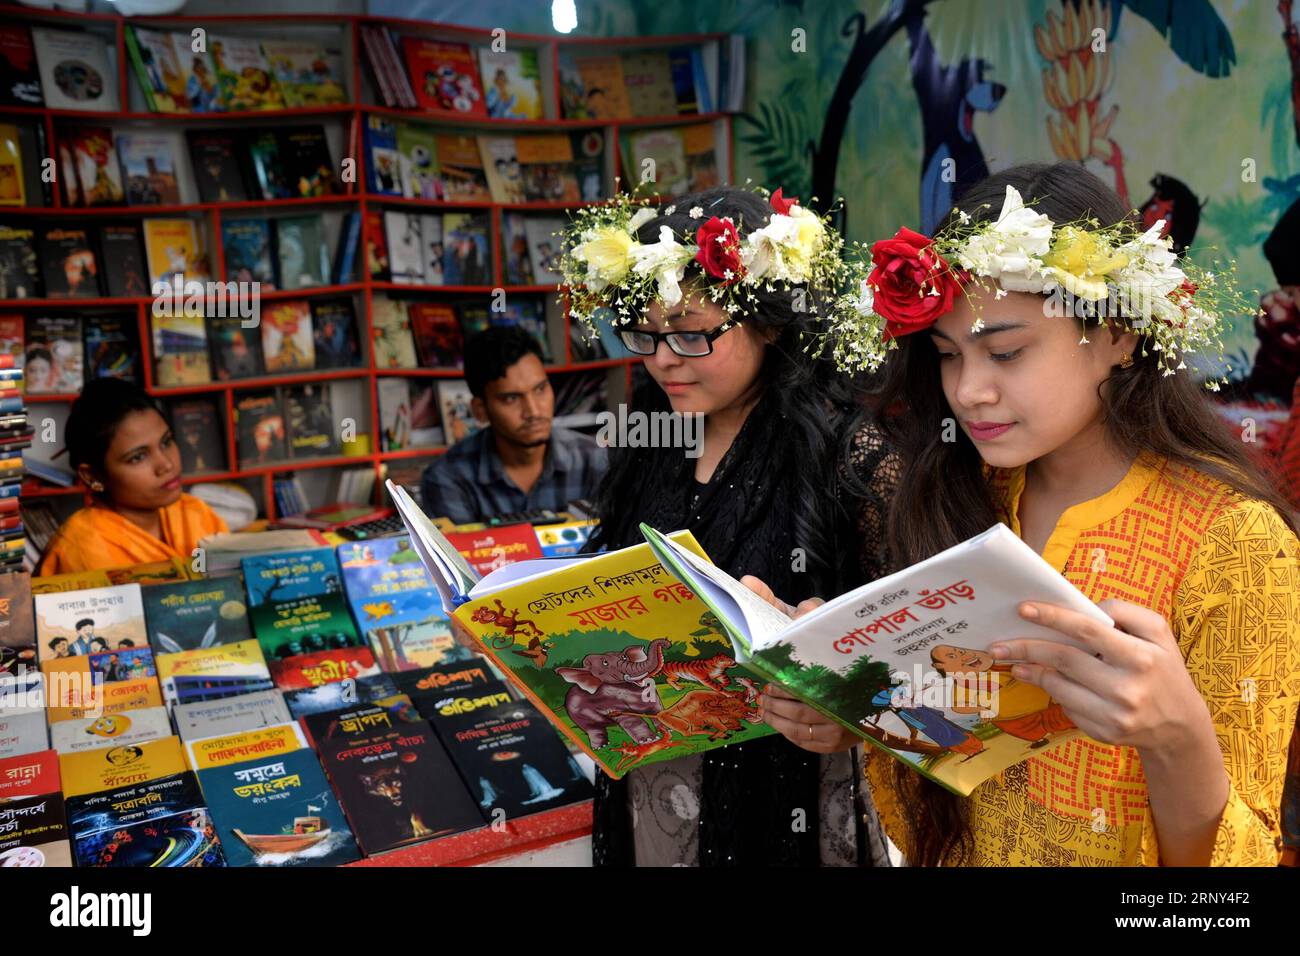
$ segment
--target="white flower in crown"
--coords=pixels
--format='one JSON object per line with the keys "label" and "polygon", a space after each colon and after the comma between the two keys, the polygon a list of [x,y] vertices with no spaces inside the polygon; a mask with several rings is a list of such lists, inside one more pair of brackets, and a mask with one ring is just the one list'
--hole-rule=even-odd
{"label": "white flower in crown", "polygon": [[1187,324],[1187,315],[1182,304],[1169,297],[1187,280],[1186,274],[1178,265],[1177,255],[1172,251],[1172,240],[1161,236],[1165,220],[1160,220],[1140,236],[1118,245],[1117,251],[1128,256],[1129,262],[1113,276],[1115,284],[1126,293],[1131,302],[1138,303],[1145,318],[1180,326]]}
{"label": "white flower in crown", "polygon": [[790,208],[789,214],[773,213],[765,226],[750,233],[746,238],[741,255],[751,281],[774,280],[792,283],[806,283],[811,275],[813,259],[820,250],[825,238],[825,229],[820,219],[813,213],[795,205]]}
{"label": "white flower in crown", "polygon": [[874,314],[874,291],[865,277],[859,281],[858,295],[850,300],[850,306],[862,316],[868,316]]}
{"label": "white flower in crown", "polygon": [[688,264],[694,258],[696,249],[682,245],[677,241],[670,226],[662,225],[659,231],[659,242],[634,245],[629,253],[633,261],[632,270],[639,275],[655,275],[658,285],[658,295],[665,308],[672,308],[681,301],[680,284]]}
{"label": "white flower in crown", "polygon": [[978,275],[994,278],[1006,291],[1043,292],[1052,281],[1043,272],[1042,258],[1050,249],[1053,224],[1049,218],[1025,206],[1019,192],[1008,184],[1001,211],[996,220],[962,243],[955,254],[956,261],[964,268]]}

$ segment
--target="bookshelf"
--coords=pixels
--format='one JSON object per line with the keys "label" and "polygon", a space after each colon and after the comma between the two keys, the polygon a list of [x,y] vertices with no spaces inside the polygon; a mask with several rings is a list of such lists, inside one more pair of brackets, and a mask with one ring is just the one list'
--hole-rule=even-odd
{"label": "bookshelf", "polygon": [[[624,169],[628,138],[648,130],[690,127],[710,140],[720,180],[733,178],[731,115],[717,112],[592,119],[566,118],[562,110],[561,60],[566,55],[618,54],[699,45],[717,97],[718,55],[728,37],[712,34],[641,38],[569,38],[509,33],[508,48],[536,51],[542,112],[541,119],[493,119],[431,109],[402,109],[384,105],[378,72],[366,62],[364,28],[381,28],[393,34],[489,47],[494,31],[440,23],[359,15],[243,15],[140,17],[77,13],[0,4],[5,21],[91,32],[106,42],[120,110],[111,112],[0,104],[0,122],[18,127],[27,198],[24,206],[0,206],[0,223],[31,224],[53,220],[95,225],[166,217],[194,219],[204,240],[213,281],[227,279],[221,225],[232,219],[319,214],[330,253],[337,249],[346,214],[359,214],[362,234],[355,273],[337,284],[263,292],[262,302],[347,298],[353,304],[361,353],[356,367],[306,370],[185,385],[159,385],[156,374],[150,296],[0,299],[0,314],[71,316],[134,315],[140,350],[140,380],[165,406],[190,397],[214,400],[225,458],[223,469],[185,473],[184,482],[233,481],[249,489],[263,517],[276,518],[275,479],[290,474],[302,478],[312,505],[328,503],[331,476],[346,468],[372,468],[376,502],[391,465],[412,467],[445,451],[446,446],[382,449],[379,386],[392,376],[423,383],[463,377],[454,369],[422,367],[388,368],[376,364],[373,319],[376,298],[435,303],[487,303],[492,295],[542,300],[552,383],[583,375],[598,383],[608,406],[627,400],[635,358],[576,356],[569,317],[554,284],[507,284],[503,253],[506,215],[561,217],[579,202],[548,200],[514,202],[413,198],[374,191],[366,167],[365,131],[372,118],[426,124],[437,132],[470,136],[598,133],[603,139],[602,196],[635,177]],[[185,113],[152,112],[128,51],[127,23],[135,28],[308,41],[340,52],[347,103],[242,112]],[[336,168],[344,156],[356,159],[356,171],[337,194],[297,198],[201,201],[184,134],[200,130],[288,129],[321,126]],[[43,187],[31,157],[58,157],[60,146],[85,127],[107,127],[115,133],[147,133],[171,138],[180,202],[157,205],[71,206],[56,184],[42,203]],[[376,279],[367,266],[366,213],[386,210],[439,214],[466,212],[487,213],[491,285],[420,285]],[[354,419],[357,433],[369,437],[353,453],[253,462],[239,458],[234,410],[243,395],[308,383],[328,384],[334,420]],[[47,458],[63,444],[40,445],[41,425],[52,421],[59,437],[75,392],[27,395],[39,457]],[[59,488],[29,477],[22,490],[23,498],[48,498],[65,512],[78,503],[79,487]]]}

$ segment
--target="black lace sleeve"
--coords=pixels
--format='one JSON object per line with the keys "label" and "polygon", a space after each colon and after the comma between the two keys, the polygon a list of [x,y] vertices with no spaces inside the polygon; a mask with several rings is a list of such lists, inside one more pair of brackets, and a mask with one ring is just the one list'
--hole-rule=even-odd
{"label": "black lace sleeve", "polygon": [[901,461],[896,452],[888,445],[882,432],[874,425],[869,424],[862,427],[853,435],[846,460],[840,462],[842,506],[853,519],[857,536],[857,570],[864,584],[893,572],[886,545],[885,526],[887,509],[900,479]]}

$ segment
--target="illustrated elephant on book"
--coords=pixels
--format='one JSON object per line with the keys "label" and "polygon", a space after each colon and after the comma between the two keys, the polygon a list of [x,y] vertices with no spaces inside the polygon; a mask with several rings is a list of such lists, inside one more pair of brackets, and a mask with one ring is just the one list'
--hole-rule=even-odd
{"label": "illustrated elephant on book", "polygon": [[591,749],[600,749],[608,744],[608,727],[617,723],[636,743],[646,743],[659,737],[638,714],[652,715],[664,710],[653,677],[663,666],[663,652],[671,643],[665,639],[655,639],[648,647],[633,645],[622,650],[586,655],[582,667],[558,667],[555,672],[573,685],[566,696],[565,704],[568,715],[588,736]]}

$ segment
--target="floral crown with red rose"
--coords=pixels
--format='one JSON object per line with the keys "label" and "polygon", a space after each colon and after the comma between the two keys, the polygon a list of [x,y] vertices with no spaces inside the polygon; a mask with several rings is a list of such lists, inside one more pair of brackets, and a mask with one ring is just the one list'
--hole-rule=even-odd
{"label": "floral crown with red rose", "polygon": [[[842,372],[876,371],[902,336],[927,329],[953,308],[956,297],[975,286],[992,291],[996,300],[1013,291],[1052,294],[1054,306],[1083,320],[1086,343],[1086,320],[1108,318],[1140,336],[1143,358],[1153,351],[1164,376],[1187,367],[1183,355],[1214,350],[1225,367],[1221,334],[1224,315],[1257,312],[1256,306],[1235,285],[1235,262],[1218,263],[1208,270],[1178,259],[1163,231],[1163,220],[1143,231],[1127,221],[1102,228],[1094,218],[1060,225],[1025,204],[1019,192],[1009,184],[998,216],[977,223],[962,209],[932,239],[903,227],[891,238],[875,242],[868,251],[858,243],[843,272],[849,290],[834,303],[824,344]],[[1227,377],[1206,379],[1206,387],[1216,391]],[[976,316],[972,332],[983,326],[978,305],[972,300]]]}
{"label": "floral crown with red rose", "polygon": [[[674,215],[678,206],[655,207],[653,200],[622,192],[607,202],[577,210],[565,232],[560,267],[563,287],[568,287],[569,313],[593,333],[602,319],[616,327],[641,322],[646,307],[654,300],[671,309],[681,301],[688,267],[695,265],[702,280],[693,287],[723,308],[730,319],[748,314],[757,307],[756,293],[813,288],[838,289],[842,267],[842,240],[825,217],[799,205],[797,198],[786,199],[779,188],[767,198],[772,212],[764,226],[747,231],[730,217],[709,216],[706,209],[696,204],[686,214],[700,223],[691,235],[678,237],[667,224],[660,225],[655,243],[640,243],[636,234],[644,225],[661,216]],[[805,310],[816,313],[816,302],[809,295]]]}

